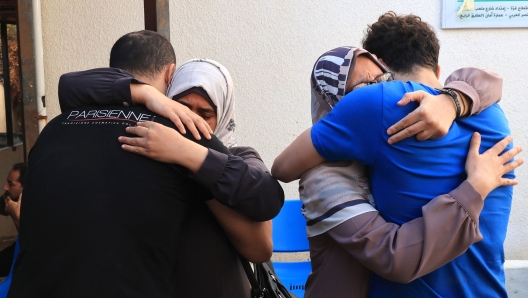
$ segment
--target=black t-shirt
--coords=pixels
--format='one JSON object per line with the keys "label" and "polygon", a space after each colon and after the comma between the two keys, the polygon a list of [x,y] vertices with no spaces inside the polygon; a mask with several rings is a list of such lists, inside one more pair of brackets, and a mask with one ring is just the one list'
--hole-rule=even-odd
{"label": "black t-shirt", "polygon": [[[182,167],[157,162],[145,157],[124,151],[117,140],[118,136],[126,135],[125,127],[141,121],[149,120],[172,126],[167,119],[157,116],[142,107],[105,106],[101,107],[85,107],[66,112],[52,120],[41,133],[29,156],[29,164],[25,183],[19,241],[21,250],[16,264],[9,297],[175,297],[174,287],[176,256],[183,221],[192,203],[209,199],[211,194],[188,178],[188,171]],[[209,141],[202,138],[200,144],[226,153],[225,147],[216,139]]]}

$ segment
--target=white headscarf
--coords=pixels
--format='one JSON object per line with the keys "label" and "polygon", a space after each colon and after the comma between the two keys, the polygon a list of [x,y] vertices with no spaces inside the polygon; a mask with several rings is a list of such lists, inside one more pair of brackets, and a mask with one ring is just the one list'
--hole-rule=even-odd
{"label": "white headscarf", "polygon": [[171,98],[194,87],[199,87],[206,91],[217,111],[217,124],[214,133],[219,140],[228,148],[237,146],[234,136],[235,126],[235,113],[234,86],[231,76],[226,68],[218,62],[208,59],[192,59],[180,65],[173,75],[172,80],[167,92],[167,97]]}

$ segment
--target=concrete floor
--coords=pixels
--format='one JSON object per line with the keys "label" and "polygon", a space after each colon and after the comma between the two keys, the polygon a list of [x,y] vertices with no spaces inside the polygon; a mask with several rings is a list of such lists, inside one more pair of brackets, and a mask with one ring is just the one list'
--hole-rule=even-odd
{"label": "concrete floor", "polygon": [[507,289],[509,297],[518,298],[523,298],[528,297],[528,260],[506,260],[504,267],[505,267],[506,281]]}

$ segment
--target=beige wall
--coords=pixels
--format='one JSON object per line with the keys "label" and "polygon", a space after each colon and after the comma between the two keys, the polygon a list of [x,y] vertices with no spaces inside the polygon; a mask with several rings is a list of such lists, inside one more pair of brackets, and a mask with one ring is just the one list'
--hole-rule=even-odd
{"label": "beige wall", "polygon": [[[504,97],[501,104],[510,121],[516,143],[528,148],[528,134],[522,117],[528,113],[528,107],[523,92],[526,79],[524,68],[528,65],[528,57],[525,53],[528,45],[528,29],[470,29],[440,30],[441,1],[392,1],[388,0],[326,1],[296,1],[292,0],[246,1],[224,0],[220,1],[173,0],[170,2],[171,26],[171,40],[175,48],[179,63],[194,57],[208,57],[223,63],[232,73],[236,85],[238,117],[237,137],[240,145],[251,145],[261,153],[267,165],[271,166],[274,158],[299,134],[310,125],[309,106],[310,98],[308,77],[315,59],[323,52],[337,46],[359,44],[367,24],[375,21],[379,15],[391,9],[399,13],[415,13],[434,26],[442,43],[440,62],[443,68],[442,78],[459,67],[472,66],[492,69],[505,76]],[[106,65],[110,46],[121,34],[143,28],[142,0],[87,1],[47,0],[42,2],[43,31],[48,114],[52,117],[59,113],[56,95],[56,86],[59,75],[65,71],[78,70]],[[506,244],[507,259],[528,259],[528,231],[523,227],[528,218],[524,210],[528,210],[528,166],[516,172],[521,185],[516,187],[508,237]],[[287,198],[297,197],[296,182],[285,186]]]}
{"label": "beige wall", "polygon": [[66,72],[82,70],[90,68],[107,66],[111,47],[118,38],[128,32],[144,29],[143,0],[98,0],[82,1],[60,0],[41,0],[42,25],[46,98],[48,121],[59,114],[60,110],[57,98],[57,85],[60,75]]}

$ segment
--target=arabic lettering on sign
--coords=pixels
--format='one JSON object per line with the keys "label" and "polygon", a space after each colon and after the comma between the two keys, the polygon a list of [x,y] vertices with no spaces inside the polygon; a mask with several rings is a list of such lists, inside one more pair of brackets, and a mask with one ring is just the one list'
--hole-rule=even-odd
{"label": "arabic lettering on sign", "polygon": [[528,6],[508,6],[510,7],[502,6],[491,6],[489,7],[476,7],[474,11],[470,11],[457,16],[461,19],[473,18],[503,18],[508,19],[528,17]]}
{"label": "arabic lettering on sign", "polygon": [[460,14],[457,13],[463,2],[459,0],[443,0],[442,28],[513,28],[528,27],[528,1],[518,0],[480,0],[475,0],[474,5],[475,10],[469,11],[464,11]]}

